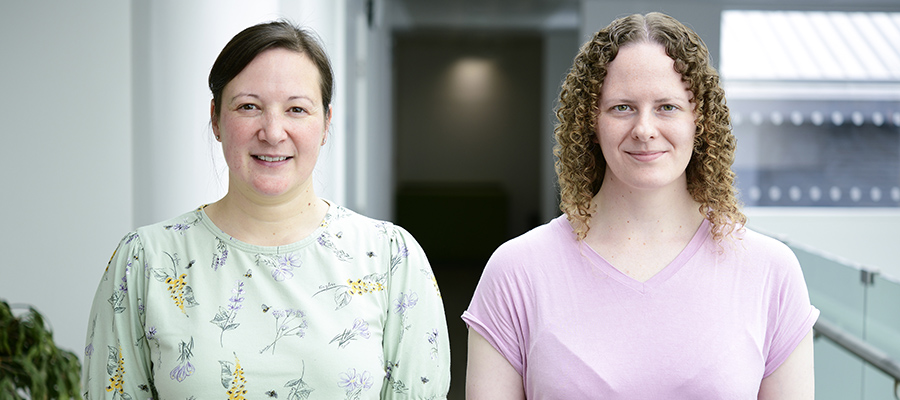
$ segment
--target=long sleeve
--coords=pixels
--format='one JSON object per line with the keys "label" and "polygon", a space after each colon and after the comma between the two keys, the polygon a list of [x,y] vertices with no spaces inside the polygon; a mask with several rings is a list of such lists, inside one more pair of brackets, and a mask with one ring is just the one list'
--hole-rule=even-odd
{"label": "long sleeve", "polygon": [[445,399],[449,389],[450,379],[450,352],[446,320],[439,289],[432,270],[422,248],[408,232],[395,225],[391,241],[391,267],[388,280],[390,306],[385,324],[383,345],[387,375],[381,399]]}
{"label": "long sleeve", "polygon": [[143,247],[137,233],[132,233],[123,238],[109,262],[95,295],[92,306],[84,356],[85,363],[82,373],[82,383],[85,399],[134,399],[157,398],[152,393],[150,352],[143,322],[144,317],[142,300],[145,288],[145,271]]}

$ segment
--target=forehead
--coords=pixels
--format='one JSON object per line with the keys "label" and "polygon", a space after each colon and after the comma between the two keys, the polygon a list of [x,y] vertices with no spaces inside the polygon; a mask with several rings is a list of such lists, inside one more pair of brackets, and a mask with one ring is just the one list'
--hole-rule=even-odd
{"label": "forehead", "polygon": [[320,86],[321,77],[316,66],[308,56],[304,53],[282,48],[273,48],[261,52],[249,63],[225,86],[225,92],[251,92],[280,93],[303,92],[292,94],[297,95],[302,94],[308,96],[314,94],[317,99],[321,99]]}
{"label": "forehead", "polygon": [[649,42],[640,42],[626,45],[620,48],[615,58],[609,63],[601,91],[602,98],[610,94],[636,96],[644,94],[649,94],[673,96],[689,96],[687,84],[683,80],[682,75],[675,70],[674,60],[667,55],[665,49],[661,44]]}

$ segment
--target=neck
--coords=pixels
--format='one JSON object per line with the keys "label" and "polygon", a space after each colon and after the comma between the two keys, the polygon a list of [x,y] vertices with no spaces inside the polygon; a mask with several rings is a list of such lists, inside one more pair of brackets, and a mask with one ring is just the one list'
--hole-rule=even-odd
{"label": "neck", "polygon": [[237,239],[251,244],[263,246],[276,246],[290,244],[303,239],[317,229],[328,209],[328,204],[316,196],[311,184],[295,193],[274,197],[260,196],[252,191],[248,193],[229,184],[229,191],[222,199],[206,208],[207,214],[218,227],[228,234]]}
{"label": "neck", "polygon": [[686,235],[692,236],[705,217],[700,211],[700,204],[694,201],[687,190],[686,180],[682,180],[666,187],[649,190],[643,190],[618,186],[606,180],[592,202],[593,212],[590,221],[589,237],[611,239],[618,238],[641,237],[650,240],[671,238],[675,236],[682,237]]}

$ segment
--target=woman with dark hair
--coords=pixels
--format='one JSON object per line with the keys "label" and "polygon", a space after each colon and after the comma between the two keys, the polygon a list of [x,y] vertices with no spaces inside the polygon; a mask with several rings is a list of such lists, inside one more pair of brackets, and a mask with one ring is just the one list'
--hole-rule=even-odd
{"label": "woman with dark hair", "polygon": [[312,33],[282,21],[254,25],[236,35],[224,48],[209,73],[211,128],[222,146],[229,171],[228,191],[222,199],[170,220],[138,229],[123,238],[111,259],[97,291],[91,312],[83,376],[86,398],[273,398],[294,399],[445,398],[449,387],[449,345],[441,297],[432,270],[420,246],[408,232],[393,224],[364,217],[314,194],[312,175],[320,147],[326,143],[332,111],[333,72],[323,47]]}
{"label": "woman with dark hair", "polygon": [[750,399],[812,399],[814,391],[812,329],[819,313],[809,302],[807,289],[796,257],[784,244],[747,229],[736,198],[732,165],[735,146],[723,90],[704,43],[696,33],[666,14],[652,13],[616,19],[582,47],[561,89],[556,136],[557,171],[564,215],[502,245],[489,260],[468,311],[462,315],[469,327],[467,389],[468,399]]}

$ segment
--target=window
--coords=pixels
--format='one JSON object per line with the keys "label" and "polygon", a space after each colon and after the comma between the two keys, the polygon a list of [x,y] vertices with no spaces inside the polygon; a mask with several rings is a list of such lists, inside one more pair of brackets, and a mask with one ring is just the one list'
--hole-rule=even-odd
{"label": "window", "polygon": [[748,206],[871,207],[900,207],[900,13],[739,11],[725,11],[722,18],[721,63],[720,67],[738,146],[734,167],[742,200]]}

